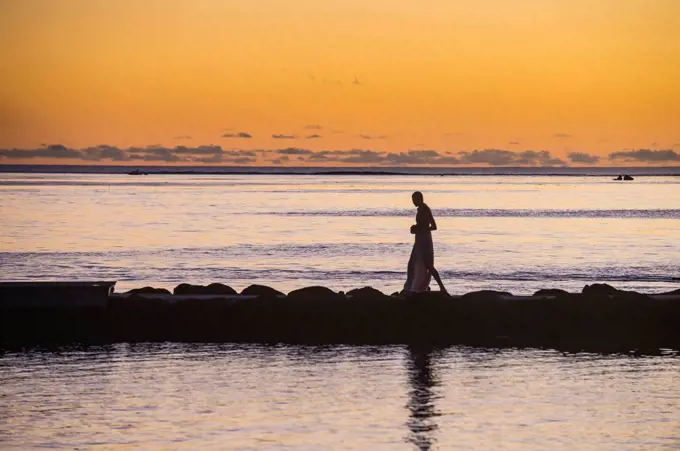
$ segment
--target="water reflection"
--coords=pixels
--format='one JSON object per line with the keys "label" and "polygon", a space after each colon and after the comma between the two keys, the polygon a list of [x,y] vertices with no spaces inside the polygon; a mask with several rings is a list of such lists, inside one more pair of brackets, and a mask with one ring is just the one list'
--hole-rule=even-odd
{"label": "water reflection", "polygon": [[408,347],[407,365],[409,388],[409,400],[407,406],[409,410],[409,418],[407,423],[409,430],[407,441],[413,444],[420,450],[429,450],[436,441],[435,434],[438,428],[436,417],[440,415],[435,407],[436,394],[433,389],[439,385],[439,380],[432,367],[432,360],[434,356],[434,349],[425,347]]}

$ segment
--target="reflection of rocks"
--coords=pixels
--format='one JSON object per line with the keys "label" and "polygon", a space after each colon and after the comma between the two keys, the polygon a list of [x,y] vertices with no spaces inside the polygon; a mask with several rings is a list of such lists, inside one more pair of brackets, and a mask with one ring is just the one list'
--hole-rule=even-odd
{"label": "reflection of rocks", "polygon": [[593,284],[585,287],[582,293],[567,293],[560,290],[540,290],[533,296],[516,296],[500,291],[482,291],[450,297],[437,292],[424,293],[411,297],[388,296],[369,287],[352,290],[345,295],[323,287],[306,287],[284,295],[270,287],[252,286],[242,292],[253,296],[238,296],[228,285],[212,284],[207,286],[182,284],[175,288],[174,295],[148,287],[110,296],[106,305],[84,307],[66,303],[0,303],[2,343],[12,342],[22,345],[35,342],[70,341],[101,343],[127,341],[188,341],[286,343],[405,344],[449,345],[456,344],[491,347],[550,347],[559,349],[627,352],[631,350],[680,349],[680,292],[676,290],[665,295],[648,295],[620,290],[605,284]]}
{"label": "reflection of rocks", "polygon": [[409,418],[407,423],[409,430],[407,441],[415,445],[418,450],[429,450],[436,441],[435,434],[438,426],[435,420],[439,415],[435,407],[436,396],[433,389],[439,384],[431,364],[432,352],[429,348],[409,347],[407,366],[409,386],[409,400],[407,406],[409,410]]}

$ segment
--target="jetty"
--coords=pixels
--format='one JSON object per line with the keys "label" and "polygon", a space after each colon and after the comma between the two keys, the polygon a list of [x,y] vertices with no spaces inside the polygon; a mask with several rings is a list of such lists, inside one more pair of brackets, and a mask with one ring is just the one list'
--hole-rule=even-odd
{"label": "jetty", "polygon": [[345,293],[318,286],[302,288],[285,294],[270,287],[253,285],[239,292],[224,284],[197,285],[181,284],[172,291],[147,287],[123,293],[115,292],[115,281],[81,281],[77,282],[0,282],[0,313],[2,320],[1,348],[62,344],[102,344],[124,342],[250,342],[261,343],[378,345],[387,344],[462,345],[489,347],[534,347],[573,351],[652,353],[662,350],[680,350],[680,289],[666,293],[648,294],[619,290],[607,284],[586,285],[579,294],[553,289],[541,290],[530,296],[515,296],[508,292],[482,291],[453,296],[435,291],[408,296],[397,294],[389,295],[369,287],[352,290]]}

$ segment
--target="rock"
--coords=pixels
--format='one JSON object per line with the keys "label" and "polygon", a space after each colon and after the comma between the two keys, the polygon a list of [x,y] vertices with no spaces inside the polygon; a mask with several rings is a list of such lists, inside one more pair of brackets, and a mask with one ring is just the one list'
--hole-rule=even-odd
{"label": "rock", "polygon": [[193,285],[184,283],[177,286],[172,292],[176,295],[204,295],[208,294],[213,295],[234,295],[238,293],[232,288],[226,285],[219,283],[213,283],[207,286],[197,285]]}
{"label": "rock", "polygon": [[460,299],[469,299],[490,298],[497,298],[503,296],[513,296],[511,293],[502,291],[490,290],[481,290],[464,294]]}
{"label": "rock", "polygon": [[591,285],[585,285],[581,293],[586,296],[608,296],[617,294],[621,291],[607,284],[602,284],[596,283]]}
{"label": "rock", "polygon": [[537,297],[544,296],[556,296],[569,295],[570,293],[564,290],[560,289],[541,289],[537,291],[532,295]]}
{"label": "rock", "polygon": [[318,286],[312,286],[291,291],[287,296],[289,300],[306,300],[323,301],[344,299],[344,297],[326,287]]}
{"label": "rock", "polygon": [[424,292],[416,293],[411,293],[408,295],[403,294],[407,299],[421,301],[434,301],[449,300],[450,296],[448,293],[439,291],[428,291]]}
{"label": "rock", "polygon": [[368,286],[363,288],[355,289],[351,290],[347,292],[347,296],[351,296],[353,299],[362,300],[368,300],[381,299],[388,296],[378,290]]}
{"label": "rock", "polygon": [[273,297],[280,296],[285,296],[285,294],[275,289],[268,286],[253,284],[242,290],[241,295],[246,295],[269,296]]}
{"label": "rock", "polygon": [[172,293],[168,290],[163,288],[156,288],[148,286],[144,287],[130,290],[125,294],[170,294]]}
{"label": "rock", "polygon": [[205,294],[211,294],[230,295],[234,295],[238,294],[232,287],[225,285],[221,283],[210,283],[205,289]]}

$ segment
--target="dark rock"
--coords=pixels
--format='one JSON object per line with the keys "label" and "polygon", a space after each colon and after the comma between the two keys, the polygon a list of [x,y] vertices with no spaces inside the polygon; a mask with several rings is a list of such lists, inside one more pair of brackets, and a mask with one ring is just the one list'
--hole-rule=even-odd
{"label": "dark rock", "polygon": [[129,290],[126,294],[170,294],[172,293],[168,290],[163,288],[156,288],[148,286],[146,287]]}
{"label": "dark rock", "polygon": [[503,296],[513,296],[511,293],[502,291],[490,290],[480,290],[482,291],[477,291],[464,294],[461,299],[465,300],[469,299],[492,298],[497,298]]}
{"label": "dark rock", "polygon": [[238,294],[234,289],[226,285],[219,283],[213,283],[207,286],[197,285],[193,285],[184,283],[176,286],[173,292],[176,295],[234,295]]}
{"label": "dark rock", "polygon": [[347,296],[351,296],[353,299],[362,300],[367,300],[380,299],[384,298],[388,296],[378,290],[371,287],[362,287],[364,288],[354,289],[347,292]]}
{"label": "dark rock", "polygon": [[195,285],[183,283],[174,288],[173,294],[178,295],[204,294],[205,287],[199,285]]}
{"label": "dark rock", "polygon": [[634,178],[632,176],[628,175],[624,175],[623,178],[623,180],[628,180],[626,181],[634,180]]}
{"label": "dark rock", "polygon": [[432,301],[436,300],[437,301],[442,301],[449,300],[450,296],[448,293],[439,291],[428,291],[426,292],[416,293],[412,293],[408,295],[405,295],[407,299],[413,300]]}
{"label": "dark rock", "polygon": [[556,296],[569,295],[570,293],[564,290],[560,289],[540,289],[533,294],[533,296]]}
{"label": "dark rock", "polygon": [[225,285],[221,283],[210,283],[205,289],[205,294],[226,295],[234,295],[238,294],[232,287]]}
{"label": "dark rock", "polygon": [[613,180],[618,181],[619,181],[623,180],[623,176],[621,175],[617,176],[619,177],[613,179]]}
{"label": "dark rock", "polygon": [[269,296],[273,297],[280,296],[285,296],[285,294],[273,288],[267,286],[261,285],[253,284],[242,290],[241,295],[246,295]]}
{"label": "dark rock", "polygon": [[607,284],[602,284],[596,283],[591,285],[585,285],[581,293],[585,296],[609,296],[618,294],[621,291]]}
{"label": "dark rock", "polygon": [[344,297],[326,287],[318,286],[312,286],[291,291],[287,296],[289,300],[316,300],[320,301],[344,299]]}

